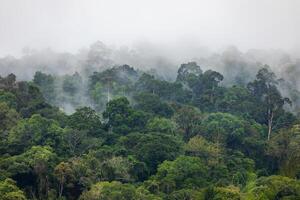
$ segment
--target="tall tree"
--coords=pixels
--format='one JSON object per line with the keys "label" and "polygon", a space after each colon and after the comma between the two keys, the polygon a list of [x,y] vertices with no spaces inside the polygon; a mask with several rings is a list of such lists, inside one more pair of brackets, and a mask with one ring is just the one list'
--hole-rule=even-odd
{"label": "tall tree", "polygon": [[200,127],[200,124],[203,116],[202,116],[201,112],[194,107],[188,106],[183,106],[182,108],[178,110],[174,117],[176,122],[178,125],[180,130],[182,131],[184,140],[188,141],[187,140],[192,137],[196,134]]}
{"label": "tall tree", "polygon": [[187,85],[190,86],[190,84],[202,74],[202,70],[201,70],[200,66],[198,66],[196,62],[190,62],[186,64],[182,64],[178,70],[177,81],[178,81],[189,84]]}
{"label": "tall tree", "polygon": [[65,184],[71,180],[75,179],[74,178],[70,164],[70,163],[65,162],[61,162],[55,167],[54,171],[54,175],[57,179],[59,183],[58,195],[60,199],[61,198],[64,190]]}
{"label": "tall tree", "polygon": [[126,97],[122,97],[110,101],[107,105],[106,109],[103,113],[104,120],[105,119],[107,119],[107,126],[113,131],[116,133],[126,134],[133,131],[138,131],[142,129],[143,129],[146,124],[148,119],[147,115],[143,112],[142,111],[134,110],[131,106],[127,98]]}
{"label": "tall tree", "polygon": [[39,71],[35,73],[33,81],[39,88],[42,92],[46,100],[52,103],[54,102],[57,95],[55,93],[55,79],[52,75],[43,73]]}
{"label": "tall tree", "polygon": [[262,103],[262,107],[265,115],[268,128],[268,134],[267,139],[270,140],[274,123],[274,117],[282,111],[285,103],[291,104],[291,101],[287,98],[283,97],[277,87],[278,83],[276,76],[273,72],[269,71],[269,66],[265,65],[262,69],[259,70],[254,81],[248,84],[248,88],[252,94],[256,97],[257,101]]}

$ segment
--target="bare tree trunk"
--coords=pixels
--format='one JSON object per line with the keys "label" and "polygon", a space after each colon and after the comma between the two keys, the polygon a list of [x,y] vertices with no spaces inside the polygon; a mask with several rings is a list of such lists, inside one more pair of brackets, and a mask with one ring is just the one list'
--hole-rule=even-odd
{"label": "bare tree trunk", "polygon": [[108,86],[107,93],[107,102],[111,101],[110,100],[110,91]]}
{"label": "bare tree trunk", "polygon": [[37,198],[35,194],[35,190],[34,192],[32,188],[30,188],[30,191],[31,197],[33,200],[37,200]]}
{"label": "bare tree trunk", "polygon": [[268,140],[270,140],[271,135],[272,131],[273,117],[273,113],[270,108],[268,111]]}
{"label": "bare tree trunk", "polygon": [[212,105],[213,101],[213,95],[214,91],[214,87],[213,85],[211,92],[209,96],[209,101]]}
{"label": "bare tree trunk", "polygon": [[46,175],[45,180],[45,196],[48,200],[49,186],[48,175]]}
{"label": "bare tree trunk", "polygon": [[59,188],[59,198],[63,197],[62,196],[64,184],[64,179],[65,178],[61,177]]}
{"label": "bare tree trunk", "polygon": [[38,189],[38,199],[42,200],[43,199],[43,195],[44,181],[42,176],[44,176],[42,174],[38,174],[38,187],[37,185]]}

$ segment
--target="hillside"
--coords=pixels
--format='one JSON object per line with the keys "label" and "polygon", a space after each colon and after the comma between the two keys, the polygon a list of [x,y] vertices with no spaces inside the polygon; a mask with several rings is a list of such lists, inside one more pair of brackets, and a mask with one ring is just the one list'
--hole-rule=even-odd
{"label": "hillside", "polygon": [[300,125],[296,110],[291,108],[293,101],[282,94],[282,83],[267,64],[258,70],[255,77],[245,84],[222,84],[224,77],[221,73],[210,69],[204,70],[193,61],[179,66],[176,81],[167,81],[158,74],[137,70],[127,64],[85,74],[78,73],[63,75],[48,74],[40,71],[35,73],[32,81],[16,81],[16,76],[12,74],[0,78],[0,153],[0,199],[7,200],[41,199],[120,200],[158,200],[162,199],[171,200],[251,200],[300,199]]}

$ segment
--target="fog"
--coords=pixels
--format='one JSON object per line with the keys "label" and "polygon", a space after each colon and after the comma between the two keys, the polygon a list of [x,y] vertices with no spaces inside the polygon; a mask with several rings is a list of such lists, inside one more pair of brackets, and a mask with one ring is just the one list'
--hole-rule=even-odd
{"label": "fog", "polygon": [[235,44],[242,52],[252,48],[259,49],[281,49],[297,54],[300,42],[298,38],[300,34],[300,18],[299,14],[300,4],[299,0],[184,0],[166,0],[162,1],[156,0],[149,1],[143,0],[112,0],[108,1],[100,0],[87,0],[83,1],[75,0],[0,0],[0,56],[12,55],[21,57],[24,47],[36,49],[50,48],[56,51],[76,53],[80,49],[88,46],[99,39],[106,44],[119,47],[124,46],[135,47],[143,43],[149,43],[159,49],[163,46],[167,52],[175,58],[184,51],[185,55],[204,47],[215,51]]}
{"label": "fog", "polygon": [[[0,75],[4,76],[10,73],[16,73],[18,80],[31,80],[37,70],[59,76],[69,75],[79,72],[83,77],[83,83],[87,84],[88,77],[95,71],[102,71],[110,67],[126,64],[138,69],[156,74],[161,78],[167,80],[175,80],[179,64],[195,61],[200,65],[203,70],[211,69],[221,72],[225,78],[222,84],[229,86],[235,84],[245,85],[254,78],[259,68],[266,64],[276,73],[278,78],[283,78],[287,81],[281,85],[282,91],[286,96],[292,97],[295,92],[300,90],[300,84],[297,78],[300,73],[300,41],[298,37],[300,33],[300,1],[296,0],[190,0],[181,1],[177,0],[152,1],[136,0],[112,0],[108,1],[100,0],[25,0],[0,0]],[[70,110],[75,110],[66,98],[64,108]],[[292,98],[296,105],[300,109],[300,99]],[[86,90],[85,86],[81,86],[82,91]],[[79,102],[89,102],[85,99]]]}

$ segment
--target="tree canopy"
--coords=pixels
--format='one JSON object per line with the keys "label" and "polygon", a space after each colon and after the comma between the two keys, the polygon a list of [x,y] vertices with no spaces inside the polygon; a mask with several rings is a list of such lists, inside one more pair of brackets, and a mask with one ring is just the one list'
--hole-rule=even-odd
{"label": "tree canopy", "polygon": [[[299,116],[289,105],[298,97],[286,98],[281,82],[267,65],[258,70],[256,77],[250,77],[234,82],[239,84],[224,84],[225,75],[210,69],[204,70],[195,62],[189,62],[179,67],[176,79],[168,81],[154,71],[137,70],[128,65],[107,67],[100,71],[93,71],[95,66],[111,63],[107,57],[108,51],[101,43],[97,43],[88,54],[89,59],[84,72],[60,75],[39,71],[34,74],[32,81],[18,81],[14,73],[0,79],[0,200],[68,200],[250,200],[271,200],[300,199],[300,133]],[[103,54],[104,58],[97,61],[98,54]],[[237,64],[233,62],[235,70]]]}

